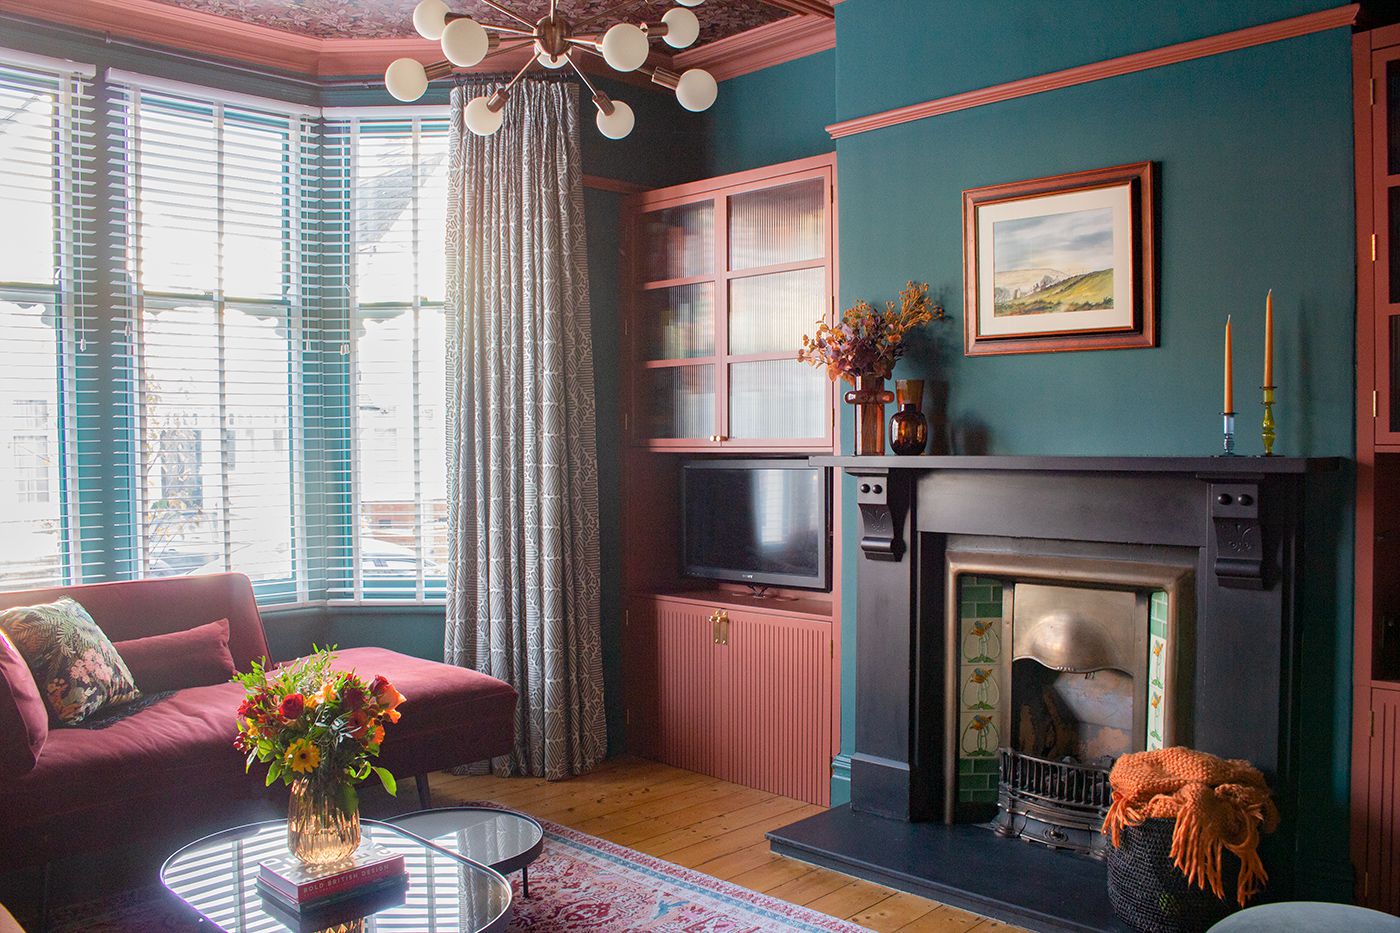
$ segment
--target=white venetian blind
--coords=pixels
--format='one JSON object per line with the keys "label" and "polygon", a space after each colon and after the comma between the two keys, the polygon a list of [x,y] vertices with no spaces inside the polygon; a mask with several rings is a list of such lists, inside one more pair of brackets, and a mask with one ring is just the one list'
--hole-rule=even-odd
{"label": "white venetian blind", "polygon": [[75,454],[81,440],[76,417],[80,354],[86,347],[85,332],[93,324],[94,238],[93,228],[90,69],[64,62],[51,62],[0,50],[0,588],[17,589],[78,581],[83,577],[79,547],[86,510],[98,507],[85,501]]}
{"label": "white venetian blind", "polygon": [[270,102],[228,98],[115,74],[109,142],[120,177],[114,179],[114,236],[125,245],[120,265],[131,331],[135,533],[133,562],[139,576],[166,576],[235,570],[251,576],[262,602],[301,601],[308,596],[302,457],[304,441],[302,401],[304,200],[303,167],[314,162],[312,126],[308,116]]}
{"label": "white venetian blind", "polygon": [[[326,165],[324,203],[338,209],[335,228],[343,261],[336,273],[328,263],[321,302],[330,364],[339,354],[348,391],[339,419],[348,428],[344,442],[327,453],[325,486],[343,507],[344,523],[328,529],[331,598],[425,600],[442,598],[447,556],[446,497],[444,260],[448,159],[447,116],[394,116],[338,115],[325,124]],[[335,254],[337,244],[325,243],[327,253]],[[327,424],[338,421],[328,409]]]}

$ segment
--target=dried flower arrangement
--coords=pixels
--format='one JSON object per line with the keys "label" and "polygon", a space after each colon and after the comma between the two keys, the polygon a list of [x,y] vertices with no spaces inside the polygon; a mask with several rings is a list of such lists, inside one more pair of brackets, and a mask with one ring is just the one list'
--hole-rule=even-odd
{"label": "dried flower arrangement", "polygon": [[946,318],[945,308],[930,302],[927,283],[910,282],[900,293],[898,302],[890,300],[882,313],[862,298],[833,325],[819,321],[815,335],[803,335],[803,345],[797,356],[798,360],[825,370],[832,382],[840,378],[854,385],[858,377],[890,378],[896,362],[906,351],[905,337],[910,331],[931,321]]}

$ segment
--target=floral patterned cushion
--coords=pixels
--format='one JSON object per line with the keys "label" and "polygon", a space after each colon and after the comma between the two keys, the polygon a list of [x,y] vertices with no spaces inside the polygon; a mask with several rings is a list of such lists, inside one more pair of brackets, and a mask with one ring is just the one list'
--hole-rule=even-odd
{"label": "floral patterned cushion", "polygon": [[60,725],[74,725],[101,709],[138,699],[140,694],[128,669],[111,642],[81,605],[69,597],[63,597],[54,602],[32,606],[16,607],[0,612],[0,630],[7,634],[27,663],[48,707],[51,720]]}

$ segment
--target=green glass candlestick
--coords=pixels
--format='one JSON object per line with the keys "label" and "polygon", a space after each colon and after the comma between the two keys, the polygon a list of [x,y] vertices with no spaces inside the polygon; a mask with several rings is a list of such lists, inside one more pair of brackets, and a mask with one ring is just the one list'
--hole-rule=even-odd
{"label": "green glass candlestick", "polygon": [[1275,398],[1275,386],[1262,386],[1264,412],[1261,430],[1265,456],[1273,456],[1273,448],[1276,437],[1276,425],[1272,411]]}

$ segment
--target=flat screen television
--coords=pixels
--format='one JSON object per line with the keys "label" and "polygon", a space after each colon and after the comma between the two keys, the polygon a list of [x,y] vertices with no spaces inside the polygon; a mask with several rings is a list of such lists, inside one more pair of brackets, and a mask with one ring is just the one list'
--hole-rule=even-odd
{"label": "flat screen television", "polygon": [[752,460],[695,460],[684,463],[682,471],[682,572],[688,576],[751,584],[829,590],[830,566],[829,525],[829,470],[810,466],[805,460],[756,459]]}

